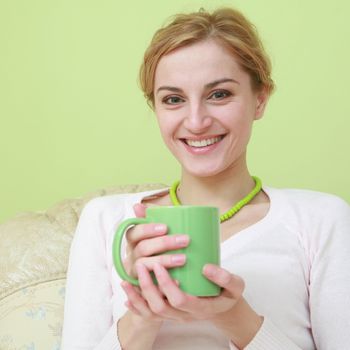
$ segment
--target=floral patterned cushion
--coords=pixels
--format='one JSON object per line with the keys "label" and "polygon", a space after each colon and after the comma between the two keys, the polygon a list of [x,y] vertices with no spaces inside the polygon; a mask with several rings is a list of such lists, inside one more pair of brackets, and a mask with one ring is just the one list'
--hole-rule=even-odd
{"label": "floral patterned cushion", "polygon": [[144,184],[140,185],[129,185],[100,190],[80,198],[66,200],[45,211],[21,213],[12,219],[0,224],[0,350],[59,350],[63,316],[65,281],[70,246],[81,211],[87,201],[95,197],[119,193],[138,192],[154,189],[165,188],[163,184]]}
{"label": "floral patterned cushion", "polygon": [[60,350],[60,345],[62,324],[65,287],[65,279],[61,279],[38,284],[34,286],[24,288],[8,296],[0,301],[0,349],[3,350]]}

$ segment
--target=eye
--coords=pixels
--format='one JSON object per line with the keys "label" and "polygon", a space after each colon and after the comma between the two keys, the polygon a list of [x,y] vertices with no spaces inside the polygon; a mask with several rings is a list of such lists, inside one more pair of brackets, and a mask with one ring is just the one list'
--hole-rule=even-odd
{"label": "eye", "polygon": [[232,96],[232,93],[226,90],[215,90],[209,97],[209,99],[216,100],[221,100],[227,97]]}
{"label": "eye", "polygon": [[166,96],[166,97],[162,99],[162,103],[164,103],[170,105],[177,105],[184,101],[181,97],[174,95],[170,96]]}

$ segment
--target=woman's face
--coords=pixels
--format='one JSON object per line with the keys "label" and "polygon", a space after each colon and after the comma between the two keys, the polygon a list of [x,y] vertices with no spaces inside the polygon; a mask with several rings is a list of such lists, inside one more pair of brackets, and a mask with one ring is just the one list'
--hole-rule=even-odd
{"label": "woman's face", "polygon": [[193,175],[202,177],[213,176],[234,169],[239,171],[240,167],[245,165],[245,152],[250,137],[253,120],[261,118],[267,98],[266,94],[254,92],[251,87],[250,76],[240,67],[234,56],[213,40],[206,40],[174,51],[162,57],[158,64],[155,75],[154,94],[155,98],[154,105],[160,129],[164,142],[183,167],[183,170]]}

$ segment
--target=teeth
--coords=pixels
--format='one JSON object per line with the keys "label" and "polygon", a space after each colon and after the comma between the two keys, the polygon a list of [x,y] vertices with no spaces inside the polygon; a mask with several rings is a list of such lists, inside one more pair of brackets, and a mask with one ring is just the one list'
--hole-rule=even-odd
{"label": "teeth", "polygon": [[194,147],[205,147],[211,145],[220,141],[223,137],[221,136],[217,137],[204,140],[185,140],[185,141],[189,146]]}

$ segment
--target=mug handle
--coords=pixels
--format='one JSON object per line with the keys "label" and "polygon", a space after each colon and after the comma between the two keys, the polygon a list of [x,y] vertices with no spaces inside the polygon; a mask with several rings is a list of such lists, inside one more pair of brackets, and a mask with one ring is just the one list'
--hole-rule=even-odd
{"label": "mug handle", "polygon": [[139,224],[145,224],[151,222],[146,218],[131,218],[127,219],[120,224],[116,231],[113,242],[113,246],[112,251],[114,264],[117,272],[122,279],[136,286],[139,286],[139,282],[138,279],[134,278],[127,274],[124,267],[121,257],[121,245],[123,237],[129,227]]}

